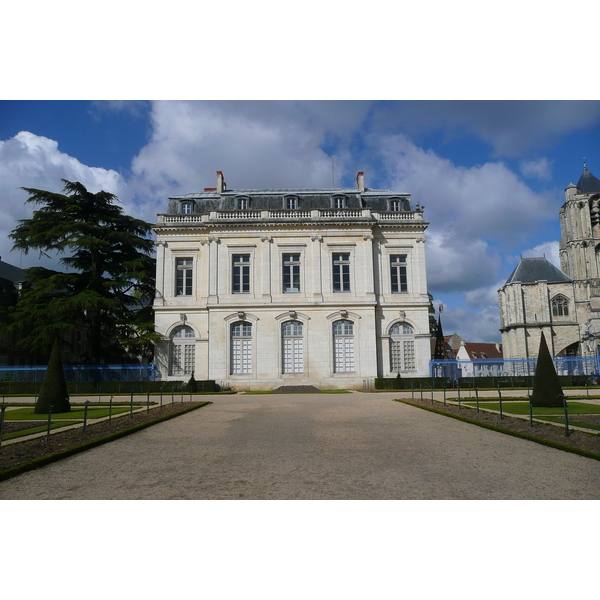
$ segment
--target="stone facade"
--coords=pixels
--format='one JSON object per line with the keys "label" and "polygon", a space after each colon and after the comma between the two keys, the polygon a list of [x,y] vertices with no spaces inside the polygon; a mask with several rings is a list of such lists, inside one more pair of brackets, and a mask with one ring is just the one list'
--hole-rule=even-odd
{"label": "stone facade", "polygon": [[600,327],[600,183],[585,166],[577,185],[571,184],[565,190],[566,200],[559,213],[562,237],[559,250],[562,272],[543,258],[522,259],[510,278],[499,292],[499,304],[504,357],[510,359],[537,358],[541,334],[543,331],[552,356],[596,356]]}
{"label": "stone facade", "polygon": [[221,172],[217,172],[217,187],[199,193],[169,198],[169,211],[157,217],[157,296],[154,304],[157,331],[166,339],[156,347],[155,360],[161,378],[187,380],[193,371],[196,379],[212,379],[240,390],[274,389],[282,385],[314,385],[320,388],[361,388],[365,379],[397,375],[427,376],[429,361],[429,328],[424,241],[425,224],[421,208],[412,209],[410,195],[364,188],[364,174],[357,175],[357,188],[306,190],[228,190]]}

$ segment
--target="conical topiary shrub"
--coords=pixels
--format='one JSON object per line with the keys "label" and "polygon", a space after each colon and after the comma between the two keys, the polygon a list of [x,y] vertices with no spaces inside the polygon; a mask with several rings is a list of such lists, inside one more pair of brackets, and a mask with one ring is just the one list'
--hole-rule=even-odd
{"label": "conical topiary shrub", "polygon": [[198,389],[198,386],[194,376],[194,372],[192,372],[191,376],[188,382],[185,387],[185,391],[189,393],[197,393]]}
{"label": "conical topiary shrub", "polygon": [[58,339],[54,344],[47,368],[45,374],[43,383],[35,406],[34,413],[39,414],[48,414],[51,406],[53,413],[66,412],[70,411],[70,404],[68,391],[58,345]]}
{"label": "conical topiary shrub", "polygon": [[538,407],[563,407],[563,391],[558,378],[543,332],[542,332],[532,393],[531,400],[532,405]]}

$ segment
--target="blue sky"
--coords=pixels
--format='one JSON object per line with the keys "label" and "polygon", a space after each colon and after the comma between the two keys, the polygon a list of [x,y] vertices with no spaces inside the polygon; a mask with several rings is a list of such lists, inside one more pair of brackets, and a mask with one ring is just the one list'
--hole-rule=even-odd
{"label": "blue sky", "polygon": [[216,170],[224,171],[229,188],[315,187],[332,185],[331,157],[335,162],[335,184],[354,187],[357,170],[365,171],[366,186],[412,193],[413,202],[425,205],[425,218],[429,222],[427,250],[428,286],[437,303],[444,303],[444,326],[447,333],[455,331],[470,341],[499,341],[497,291],[522,256],[546,256],[558,265],[557,243],[560,236],[558,211],[564,200],[564,187],[580,178],[585,158],[588,168],[600,177],[600,101],[240,101],[0,101],[0,184],[2,208],[0,215],[0,255],[5,261],[25,267],[38,263],[39,256],[12,253],[6,235],[18,221],[31,215],[19,186],[61,190],[61,178],[81,181],[91,189],[106,189],[120,196],[126,211],[152,222],[165,209],[168,196],[214,187]]}

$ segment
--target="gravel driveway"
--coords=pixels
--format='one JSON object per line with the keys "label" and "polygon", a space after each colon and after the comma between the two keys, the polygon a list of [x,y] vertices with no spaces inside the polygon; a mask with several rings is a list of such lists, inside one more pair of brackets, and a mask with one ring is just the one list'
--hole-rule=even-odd
{"label": "gravel driveway", "polygon": [[217,396],[210,398],[214,404],[108,444],[0,483],[0,499],[598,499],[600,495],[600,462],[485,429],[392,401],[398,393],[357,394],[253,395]]}

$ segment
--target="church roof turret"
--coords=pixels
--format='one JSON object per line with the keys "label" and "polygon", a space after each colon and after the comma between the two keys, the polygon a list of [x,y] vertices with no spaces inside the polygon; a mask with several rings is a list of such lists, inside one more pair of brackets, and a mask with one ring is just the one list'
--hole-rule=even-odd
{"label": "church roof turret", "polygon": [[584,163],[583,172],[577,184],[577,187],[581,193],[587,194],[596,193],[600,193],[600,180],[593,175],[587,168]]}

